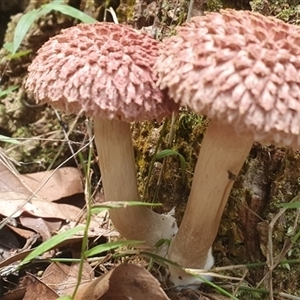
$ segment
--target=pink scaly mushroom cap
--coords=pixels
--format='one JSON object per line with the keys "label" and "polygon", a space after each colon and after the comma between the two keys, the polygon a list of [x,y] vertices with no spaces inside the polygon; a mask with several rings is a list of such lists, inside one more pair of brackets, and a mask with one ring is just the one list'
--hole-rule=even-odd
{"label": "pink scaly mushroom cap", "polygon": [[177,29],[178,35],[165,40],[161,48],[160,55],[155,67],[159,75],[159,87],[169,89],[169,95],[182,105],[188,106],[199,113],[233,125],[238,133],[251,132],[256,141],[295,147],[300,147],[300,28],[283,22],[277,19],[248,11],[223,10],[219,13],[209,13],[204,16],[194,18],[183,26]]}
{"label": "pink scaly mushroom cap", "polygon": [[26,85],[27,92],[38,102],[51,104],[55,108],[71,113],[83,112],[89,116],[100,116],[104,118],[128,121],[141,121],[156,118],[160,119],[175,110],[177,106],[156,86],[157,75],[152,70],[158,54],[158,45],[156,40],[146,34],[140,33],[129,26],[110,23],[97,23],[95,24],[82,24],[64,30],[58,35],[50,39],[39,49],[38,54],[28,69],[29,73]]}

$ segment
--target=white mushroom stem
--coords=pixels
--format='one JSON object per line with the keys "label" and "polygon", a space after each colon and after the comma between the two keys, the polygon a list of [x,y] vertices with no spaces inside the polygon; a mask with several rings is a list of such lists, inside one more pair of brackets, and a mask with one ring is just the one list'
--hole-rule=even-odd
{"label": "white mushroom stem", "polygon": [[[138,191],[134,152],[130,124],[122,121],[101,119],[100,117],[94,117],[94,123],[95,141],[97,149],[104,193],[106,201],[140,201],[140,197]],[[145,207],[139,206],[132,206],[132,207],[113,209],[110,212],[110,216],[115,228],[119,231],[121,235],[127,239],[131,239],[145,241],[145,245],[152,248],[161,238],[171,239],[177,231],[177,225],[174,217],[167,215],[161,215]]]}
{"label": "white mushroom stem", "polygon": [[[213,258],[211,254],[211,247],[216,237],[223,212],[225,206],[235,179],[244,163],[254,141],[253,136],[249,134],[237,135],[231,126],[212,120],[209,125],[204,137],[195,170],[190,194],[184,216],[178,232],[172,241],[168,253],[168,258],[182,266],[188,268],[200,269],[211,268],[213,264]],[[175,285],[186,285],[196,283],[200,283],[198,279],[186,273],[181,269],[170,266],[171,280]]]}

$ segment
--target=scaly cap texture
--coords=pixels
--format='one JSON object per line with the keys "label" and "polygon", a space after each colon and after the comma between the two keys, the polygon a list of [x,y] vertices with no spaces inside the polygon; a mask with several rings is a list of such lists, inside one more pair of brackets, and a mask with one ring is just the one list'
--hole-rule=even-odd
{"label": "scaly cap texture", "polygon": [[141,121],[156,118],[160,119],[173,111],[177,106],[162,92],[156,86],[157,77],[153,70],[153,66],[157,58],[158,52],[157,41],[145,34],[140,33],[129,26],[110,23],[98,23],[94,24],[82,24],[64,30],[58,35],[50,39],[39,49],[38,54],[28,69],[29,73],[26,85],[29,94],[38,102],[51,104],[55,108],[71,113],[83,112],[89,116],[99,116],[110,119],[116,119],[126,121]]}
{"label": "scaly cap texture", "polygon": [[199,113],[234,125],[237,132],[252,132],[256,141],[295,147],[300,147],[300,28],[283,22],[277,19],[248,11],[223,10],[219,13],[209,13],[204,16],[194,18],[183,26],[177,29],[178,35],[165,40],[161,47],[160,56],[155,66],[159,76],[159,87],[169,89],[169,95],[182,105],[188,106]]}

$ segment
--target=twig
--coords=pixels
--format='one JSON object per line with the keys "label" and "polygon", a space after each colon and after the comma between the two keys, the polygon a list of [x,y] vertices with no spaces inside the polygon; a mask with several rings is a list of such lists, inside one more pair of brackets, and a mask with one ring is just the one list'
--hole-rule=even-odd
{"label": "twig", "polygon": [[[269,288],[270,300],[274,300],[273,283],[272,272],[279,264],[282,259],[288,251],[289,251],[293,244],[291,240],[289,239],[286,240],[280,254],[276,257],[274,262],[273,249],[273,238],[272,240],[274,226],[280,217],[285,213],[288,208],[286,207],[281,209],[280,210],[270,223],[269,225],[268,236],[268,250],[269,250],[267,254],[267,263],[269,270],[265,276],[263,278],[258,284],[257,286],[261,285],[262,282],[268,277],[269,277]],[[290,203],[298,201],[300,197],[300,195],[297,195],[297,196],[293,198],[290,202]]]}
{"label": "twig", "polygon": [[291,295],[283,292],[281,292],[277,294],[285,298],[295,300],[300,300],[300,297],[298,296]]}
{"label": "twig", "polygon": [[187,21],[191,20],[189,19],[196,16],[200,16],[204,14],[203,6],[204,2],[204,0],[190,0],[189,8],[188,10]]}

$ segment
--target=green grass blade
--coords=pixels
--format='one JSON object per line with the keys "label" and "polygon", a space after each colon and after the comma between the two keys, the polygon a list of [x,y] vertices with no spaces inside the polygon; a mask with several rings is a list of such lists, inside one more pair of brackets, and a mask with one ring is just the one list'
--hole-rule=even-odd
{"label": "green grass blade", "polygon": [[143,241],[129,240],[125,240],[127,241],[120,241],[107,243],[96,246],[86,251],[85,252],[85,257],[89,257],[100,254],[107,251],[122,247],[124,246],[135,245],[143,243]]}
{"label": "green grass blade", "polygon": [[5,57],[7,59],[11,59],[11,60],[20,58],[21,57],[28,55],[28,54],[32,53],[32,50],[27,50],[23,51],[19,51],[14,54],[10,54]]}
{"label": "green grass blade", "polygon": [[55,2],[53,2],[46,5],[45,4],[45,9],[47,6],[47,9],[58,11],[63,14],[67,15],[79,20],[84,23],[89,23],[89,24],[98,22],[97,20],[93,18],[79,10],[71,6]]}
{"label": "green grass blade", "polygon": [[48,240],[44,242],[36,248],[22,260],[19,266],[25,265],[35,258],[55,247],[59,244],[72,236],[78,232],[84,229],[84,227],[82,226],[78,226],[76,227],[71,229],[67,231],[54,236]]}
{"label": "green grass blade", "polygon": [[105,203],[105,202],[98,205],[93,205],[91,212],[94,214],[96,213],[100,213],[104,211],[107,211],[111,209],[120,208],[124,208],[130,206],[152,206],[150,207],[156,206],[160,206],[163,204],[159,203],[151,203],[136,201],[117,201],[113,202],[109,202]]}
{"label": "green grass blade", "polygon": [[160,145],[161,147],[163,137],[166,131],[167,126],[168,122],[168,119],[166,118],[160,131],[159,137],[156,144],[153,156],[152,157],[149,168],[143,193],[142,199],[145,199],[148,192],[149,183],[153,173],[155,161],[156,161],[156,156],[158,152]]}
{"label": "green grass blade", "polygon": [[5,136],[0,134],[0,142],[3,142],[12,144],[17,145],[21,144],[21,142],[15,139]]}
{"label": "green grass blade", "polygon": [[14,35],[12,51],[12,54],[15,54],[25,37],[29,29],[40,14],[41,10],[40,9],[36,10],[37,9],[30,11],[23,15],[20,19],[16,27]]}
{"label": "green grass blade", "polygon": [[1,90],[0,88],[0,98],[5,96],[7,95],[18,88],[20,86],[10,86],[10,87],[4,90]]}
{"label": "green grass blade", "polygon": [[292,202],[288,203],[280,203],[279,206],[284,208],[288,208],[299,209],[300,207],[300,202]]}
{"label": "green grass blade", "polygon": [[156,159],[162,159],[166,157],[175,155],[179,157],[180,161],[180,164],[182,172],[182,176],[183,180],[185,179],[186,169],[186,161],[184,157],[178,152],[174,150],[170,149],[165,149],[158,153],[157,152]]}
{"label": "green grass blade", "polygon": [[13,52],[13,43],[11,42],[8,42],[4,43],[2,47],[7,51],[11,53]]}
{"label": "green grass blade", "polygon": [[38,17],[45,15],[53,10],[61,12],[61,13],[72,17],[80,20],[85,23],[94,23],[98,21],[77,9],[74,8],[68,5],[62,4],[61,1],[55,1],[42,6],[42,8],[33,10],[28,12],[21,17],[16,27],[13,41],[12,54],[15,54],[25,37],[29,29]]}
{"label": "green grass blade", "polygon": [[209,285],[215,289],[221,294],[228,297],[233,300],[239,300],[238,298],[233,295],[229,292],[217,285],[210,281],[205,278],[205,276],[200,276],[192,272],[188,272],[186,269],[187,272],[204,282]]}

